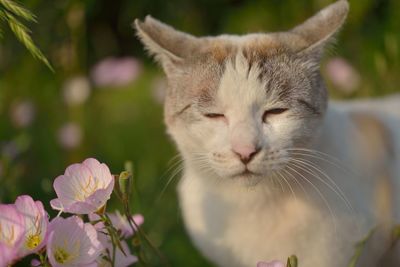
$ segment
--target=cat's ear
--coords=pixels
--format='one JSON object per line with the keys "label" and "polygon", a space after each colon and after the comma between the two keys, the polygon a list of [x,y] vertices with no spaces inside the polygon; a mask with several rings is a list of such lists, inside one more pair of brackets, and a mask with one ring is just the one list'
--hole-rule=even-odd
{"label": "cat's ear", "polygon": [[134,23],[134,26],[137,32],[137,35],[151,55],[153,55],[158,62],[165,68],[179,63],[183,61],[192,54],[194,50],[198,47],[200,42],[199,39],[191,35],[179,31],[155,19],[148,15],[143,22],[136,19]]}
{"label": "cat's ear", "polygon": [[340,0],[323,9],[303,23],[292,29],[290,32],[300,36],[305,42],[305,46],[302,45],[300,53],[304,53],[307,54],[311,53],[315,53],[317,57],[320,57],[322,53],[325,46],[334,40],[334,35],[338,32],[345,21],[349,10],[349,5],[347,0]]}

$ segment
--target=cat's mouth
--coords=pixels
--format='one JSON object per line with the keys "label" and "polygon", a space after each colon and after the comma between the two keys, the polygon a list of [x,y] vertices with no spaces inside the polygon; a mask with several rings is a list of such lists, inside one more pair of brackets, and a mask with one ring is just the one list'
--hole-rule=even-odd
{"label": "cat's mouth", "polygon": [[256,176],[259,176],[260,174],[250,170],[246,167],[245,170],[238,174],[237,176],[242,176],[240,177],[248,178]]}

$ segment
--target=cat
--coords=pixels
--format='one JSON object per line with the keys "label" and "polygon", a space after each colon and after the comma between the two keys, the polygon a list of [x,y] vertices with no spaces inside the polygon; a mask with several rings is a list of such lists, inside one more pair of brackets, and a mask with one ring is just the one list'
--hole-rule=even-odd
{"label": "cat", "polygon": [[349,5],[346,0],[340,0],[328,6],[300,25],[286,32],[248,34],[243,36],[223,35],[212,37],[197,37],[176,30],[149,16],[143,21],[135,20],[137,34],[147,50],[162,66],[168,82],[164,112],[166,125],[184,160],[183,176],[177,188],[186,229],[196,247],[212,262],[221,267],[255,267],[257,262],[276,259],[284,261],[291,254],[297,255],[301,267],[339,267],[347,265],[355,251],[355,243],[364,238],[374,226],[379,226],[366,246],[366,252],[361,255],[359,266],[376,266],[383,253],[390,245],[389,229],[400,217],[400,96],[352,102],[328,101],[327,90],[318,68],[325,48],[331,43],[348,16]]}

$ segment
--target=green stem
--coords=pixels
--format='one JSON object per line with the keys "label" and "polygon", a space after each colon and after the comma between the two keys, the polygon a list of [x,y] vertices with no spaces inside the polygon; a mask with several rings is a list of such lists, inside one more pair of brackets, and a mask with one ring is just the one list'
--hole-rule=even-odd
{"label": "green stem", "polygon": [[46,267],[51,267],[47,260],[47,254],[44,253],[46,252],[39,252],[38,254],[41,264],[41,266]]}
{"label": "green stem", "polygon": [[129,202],[127,201],[125,201],[124,205],[124,209],[125,215],[128,220],[130,226],[133,232],[138,232],[140,236],[141,236],[157,255],[160,259],[162,262],[164,266],[169,266],[168,262],[164,256],[159,250],[152,242],[147,236],[143,230],[138,226],[134,220],[133,221],[132,215],[130,212]]}
{"label": "green stem", "polygon": [[109,217],[105,214],[103,215],[101,215],[101,217],[104,223],[108,233],[111,239],[112,245],[112,252],[111,263],[112,267],[115,267],[115,263],[116,247],[115,233],[112,227],[112,223]]}

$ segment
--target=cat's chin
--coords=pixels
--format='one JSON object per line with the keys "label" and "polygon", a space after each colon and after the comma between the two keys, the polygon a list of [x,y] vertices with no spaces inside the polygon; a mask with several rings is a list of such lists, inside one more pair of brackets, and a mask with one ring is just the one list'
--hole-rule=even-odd
{"label": "cat's chin", "polygon": [[228,177],[231,180],[237,181],[240,183],[242,183],[247,186],[254,186],[256,185],[264,179],[265,175],[266,174],[263,174],[248,170],[249,169],[245,169],[245,170],[232,175]]}
{"label": "cat's chin", "polygon": [[237,183],[241,186],[249,187],[253,187],[257,185],[264,180],[264,176],[263,175],[247,171],[248,172],[244,172],[231,177],[230,178],[231,181],[235,183]]}

